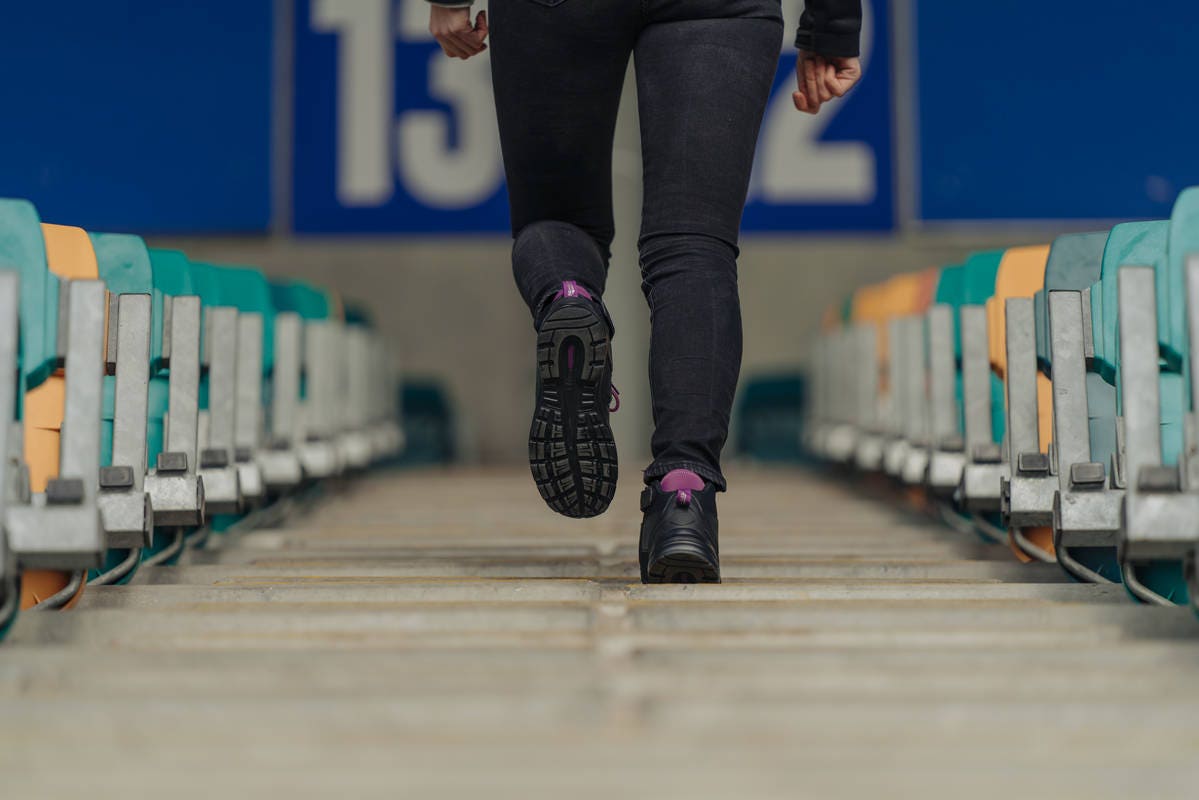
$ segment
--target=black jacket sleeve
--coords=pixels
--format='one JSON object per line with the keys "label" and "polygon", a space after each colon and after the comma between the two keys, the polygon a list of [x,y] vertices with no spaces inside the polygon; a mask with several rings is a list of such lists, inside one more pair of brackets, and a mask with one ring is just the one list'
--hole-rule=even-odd
{"label": "black jacket sleeve", "polygon": [[806,0],[806,8],[802,15],[795,45],[800,49],[829,57],[859,57],[859,43],[862,19],[861,0]]}

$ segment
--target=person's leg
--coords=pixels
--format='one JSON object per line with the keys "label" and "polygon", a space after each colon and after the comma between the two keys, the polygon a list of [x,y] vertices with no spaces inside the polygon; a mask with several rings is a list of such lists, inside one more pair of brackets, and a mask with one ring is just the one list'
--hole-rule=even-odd
{"label": "person's leg", "polygon": [[607,418],[611,387],[611,324],[600,300],[604,288],[613,228],[611,173],[613,135],[622,86],[637,27],[640,0],[614,0],[602,4],[581,0],[513,0],[492,5],[491,31],[493,79],[514,231],[513,268],[516,282],[533,315],[537,334],[537,394],[529,441],[530,468],[540,494],[553,510],[571,517],[589,517],[604,512],[614,496],[617,474],[616,448]]}
{"label": "person's leg", "polygon": [[663,18],[644,27],[635,48],[645,179],[645,198],[640,245],[643,286],[652,314],[650,373],[655,429],[651,443],[654,460],[644,475],[648,484],[678,469],[690,470],[724,490],[725,480],[720,467],[740,366],[742,340],[736,264],[738,235],[759,129],[776,72],[782,39],[782,26],[777,3],[758,0],[699,0],[682,11],[677,4],[661,3]]}
{"label": "person's leg", "polygon": [[553,5],[542,0],[508,0],[490,8],[492,74],[514,235],[513,266],[517,286],[538,323],[565,280],[577,281],[597,298],[603,293],[614,230],[611,177],[613,137],[624,78],[637,30],[638,0],[617,0],[605,3],[569,0]]}

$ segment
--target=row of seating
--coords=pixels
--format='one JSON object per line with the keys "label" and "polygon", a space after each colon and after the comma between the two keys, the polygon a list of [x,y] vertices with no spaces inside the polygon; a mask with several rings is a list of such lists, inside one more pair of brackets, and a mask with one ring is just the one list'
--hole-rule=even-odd
{"label": "row of seating", "polygon": [[398,419],[398,376],[388,352],[363,313],[345,308],[336,294],[301,282],[268,281],[260,270],[190,261],[182,252],[149,248],[140,237],[42,223],[29,201],[0,199],[0,457],[0,637],[24,608],[70,608],[89,584],[127,582],[141,565],[172,563],[190,546],[202,546],[212,532],[248,526],[326,479],[366,468],[399,452],[404,440]]}
{"label": "row of seating", "polygon": [[812,392],[804,427],[804,444],[813,454],[861,472],[882,474],[913,490],[913,497],[956,527],[1008,544],[1020,560],[1055,562],[1079,581],[1122,582],[1135,600],[1159,605],[1199,604],[1195,565],[1199,549],[1199,430],[1192,400],[1199,390],[1199,187],[1181,193],[1168,220],[1119,224],[1109,231],[1059,236],[1052,244],[972,254],[961,264],[904,275],[858,290],[843,306],[829,312],[812,356]]}

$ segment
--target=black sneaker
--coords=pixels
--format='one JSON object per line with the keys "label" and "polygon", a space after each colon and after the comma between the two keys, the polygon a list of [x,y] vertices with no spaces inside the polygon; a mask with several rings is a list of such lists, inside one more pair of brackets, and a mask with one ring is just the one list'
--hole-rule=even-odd
{"label": "black sneaker", "polygon": [[641,496],[641,508],[644,514],[639,549],[642,583],[720,583],[716,487],[689,470],[674,470],[660,481],[646,487]]}
{"label": "black sneaker", "polygon": [[[565,282],[539,328],[537,342],[538,381],[536,403],[529,439],[529,462],[539,492],[551,509],[566,516],[580,518],[596,516],[606,511],[614,495],[618,473],[616,449],[608,415],[618,407],[619,398],[611,386],[612,364],[609,325],[599,305],[584,288],[572,281]],[[609,400],[616,401],[616,407],[609,408]]]}

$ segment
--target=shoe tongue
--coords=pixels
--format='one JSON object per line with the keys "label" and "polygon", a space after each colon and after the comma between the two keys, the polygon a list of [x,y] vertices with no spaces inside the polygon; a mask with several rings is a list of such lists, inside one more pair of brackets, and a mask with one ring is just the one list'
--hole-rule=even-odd
{"label": "shoe tongue", "polygon": [[665,492],[676,492],[681,490],[696,491],[702,490],[705,485],[704,479],[692,471],[684,469],[678,469],[670,472],[661,479],[660,488]]}

